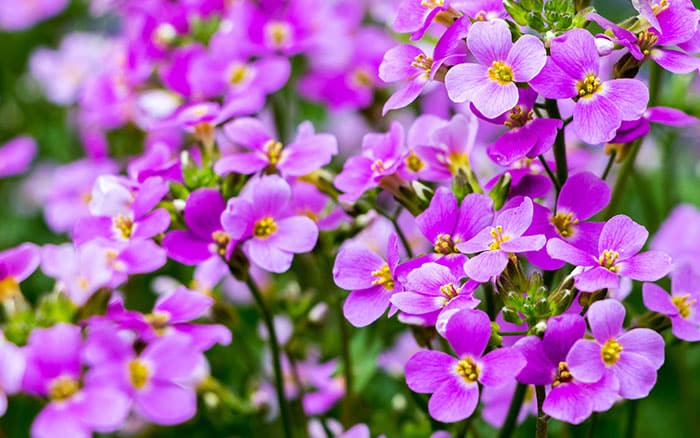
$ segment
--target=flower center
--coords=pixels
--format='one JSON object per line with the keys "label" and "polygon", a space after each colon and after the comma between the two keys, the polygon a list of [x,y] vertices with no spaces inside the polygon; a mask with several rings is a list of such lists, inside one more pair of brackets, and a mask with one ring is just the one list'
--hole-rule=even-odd
{"label": "flower center", "polygon": [[468,357],[460,360],[456,366],[456,370],[457,374],[463,378],[465,382],[471,383],[476,382],[479,376],[479,369],[477,365],[472,358]]}
{"label": "flower center", "polygon": [[285,22],[277,21],[272,21],[266,24],[265,31],[265,35],[268,43],[274,47],[279,48],[283,47],[288,41],[290,37],[291,33],[291,28],[289,24]]}
{"label": "flower center", "polygon": [[13,277],[9,276],[0,281],[0,301],[5,301],[11,298],[20,294],[20,290],[18,282]]}
{"label": "flower center", "polygon": [[584,97],[589,97],[601,90],[601,80],[594,74],[590,73],[585,76],[583,81],[577,81],[577,88],[579,97],[586,98]]}
{"label": "flower center", "polygon": [[533,111],[527,111],[527,108],[520,105],[517,105],[509,111],[508,118],[504,121],[504,125],[509,128],[518,128],[523,126],[533,119]]}
{"label": "flower center", "polygon": [[231,240],[230,235],[223,231],[219,230],[212,233],[212,239],[216,246],[216,252],[223,257],[226,253],[227,247]]}
{"label": "flower center", "polygon": [[371,170],[375,173],[381,173],[385,172],[386,168],[382,160],[381,159],[377,159],[371,166]]}
{"label": "flower center", "polygon": [[442,285],[439,290],[448,300],[448,301],[458,296],[460,292],[460,288],[454,287],[456,286],[452,283],[447,283],[449,284]]}
{"label": "flower center", "polygon": [[371,273],[376,279],[372,281],[372,285],[381,285],[387,290],[392,291],[394,288],[394,281],[388,264],[384,264],[381,268]]}
{"label": "flower center", "polygon": [[506,64],[502,61],[493,61],[492,65],[488,68],[487,72],[488,76],[491,80],[495,81],[502,85],[507,85],[513,82],[513,72],[511,67]]}
{"label": "flower center", "polygon": [[607,269],[612,272],[616,272],[618,268],[614,265],[619,257],[619,253],[613,250],[604,250],[602,254],[599,258],[598,261],[601,266]]}
{"label": "flower center", "polygon": [[423,54],[418,54],[414,59],[410,66],[424,70],[426,77],[430,73],[433,63],[433,59]]}
{"label": "flower center", "polygon": [[601,353],[602,358],[606,365],[613,365],[619,360],[621,351],[624,349],[615,339],[609,339],[602,348]]}
{"label": "flower center", "polygon": [[656,44],[658,41],[658,35],[655,34],[646,30],[639,33],[637,37],[638,41],[638,45],[643,54],[646,56],[650,55],[651,50]]}
{"label": "flower center", "polygon": [[559,362],[557,371],[557,375],[553,381],[552,386],[553,388],[563,383],[567,383],[572,381],[573,379],[569,370],[566,362]]}
{"label": "flower center", "polygon": [[555,227],[561,236],[568,237],[572,235],[574,231],[573,225],[578,224],[579,220],[574,217],[573,213],[557,213],[551,218],[551,222]]}
{"label": "flower center", "polygon": [[249,70],[247,66],[243,64],[239,64],[231,68],[229,75],[229,83],[232,85],[239,85],[244,82],[248,75]]}
{"label": "flower center", "polygon": [[357,67],[353,72],[351,76],[352,82],[360,87],[366,88],[370,88],[374,85],[374,81],[370,73],[368,72],[366,67]]}
{"label": "flower center", "polygon": [[62,376],[53,380],[50,385],[49,392],[49,398],[53,401],[62,401],[67,399],[74,395],[80,389],[80,385],[78,381],[68,376]]}
{"label": "flower center", "polygon": [[499,250],[503,243],[509,241],[511,237],[503,234],[503,226],[499,225],[491,228],[490,233],[494,240],[489,246],[489,250]]}
{"label": "flower center", "polygon": [[127,216],[119,215],[113,219],[113,225],[119,232],[124,239],[129,239],[133,232],[133,220]]}
{"label": "flower center", "polygon": [[410,153],[405,159],[406,165],[411,171],[416,172],[420,171],[425,165],[424,161],[415,153],[412,149]]}
{"label": "flower center", "polygon": [[689,318],[691,311],[691,307],[698,301],[695,299],[689,300],[691,294],[686,294],[684,295],[680,295],[672,297],[672,301],[674,305],[678,308],[680,316],[684,318]]}
{"label": "flower center", "polygon": [[253,233],[255,237],[262,239],[266,239],[277,231],[277,225],[272,217],[267,216],[259,220],[254,224],[254,228]]}
{"label": "flower center", "polygon": [[444,0],[421,0],[421,5],[426,8],[431,10],[440,7],[444,6]]}
{"label": "flower center", "polygon": [[657,4],[652,6],[653,14],[658,15],[670,7],[670,0],[662,0]]}
{"label": "flower center", "polygon": [[263,152],[267,155],[270,165],[274,166],[278,163],[280,159],[283,146],[281,142],[273,139],[269,139],[263,146]]}
{"label": "flower center", "polygon": [[444,255],[456,253],[458,252],[456,248],[455,243],[451,236],[452,235],[440,233],[442,234],[438,234],[434,247],[434,251],[439,254],[443,254]]}
{"label": "flower center", "polygon": [[156,332],[156,333],[160,335],[164,334],[165,329],[168,327],[168,323],[170,318],[170,314],[166,312],[159,311],[155,311],[145,316],[146,320]]}
{"label": "flower center", "polygon": [[466,171],[470,170],[469,159],[468,154],[465,153],[453,152],[447,157],[448,167],[451,173],[454,175],[458,174],[460,169]]}
{"label": "flower center", "polygon": [[150,371],[147,365],[138,359],[135,359],[130,361],[128,365],[129,377],[130,381],[134,388],[138,389],[142,389],[147,383],[149,379],[150,375]]}

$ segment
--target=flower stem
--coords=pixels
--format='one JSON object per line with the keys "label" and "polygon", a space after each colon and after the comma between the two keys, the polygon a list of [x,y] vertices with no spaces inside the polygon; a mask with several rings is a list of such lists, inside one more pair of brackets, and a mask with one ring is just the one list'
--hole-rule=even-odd
{"label": "flower stem", "polygon": [[343,311],[342,300],[336,298],[336,305],[341,344],[341,353],[343,364],[343,375],[345,382],[345,402],[341,414],[344,425],[348,427],[352,425],[349,421],[351,413],[353,401],[354,378],[350,345],[350,339],[346,320]]}
{"label": "flower stem", "polygon": [[546,161],[546,160],[543,155],[539,155],[538,157],[546,172],[555,187],[555,188],[558,192],[560,190],[560,186],[559,182],[549,166]]}
{"label": "flower stem", "polygon": [[[556,173],[559,184],[559,190],[566,181],[568,177],[568,169],[564,131],[563,127],[557,131],[557,134],[553,148],[556,165]],[[557,101],[553,99],[546,99],[545,103],[549,117],[556,119],[561,119],[561,115],[558,108]]]}
{"label": "flower stem", "polygon": [[409,242],[405,234],[401,228],[398,222],[398,217],[400,213],[402,208],[400,207],[393,216],[388,214],[384,212],[379,209],[376,210],[379,214],[389,220],[392,224],[406,252],[407,258],[413,258],[413,253]]}
{"label": "flower stem", "polygon": [[273,362],[275,387],[282,421],[284,430],[284,437],[289,438],[293,437],[289,414],[284,391],[280,352],[278,340],[271,313],[266,305],[260,289],[250,275],[246,275],[246,283],[251,292],[262,315],[268,333]]}
{"label": "flower stem", "polygon": [[535,388],[537,403],[538,412],[536,424],[536,438],[548,438],[547,429],[549,416],[543,413],[542,407],[546,396],[545,389],[543,385],[536,385]]}
{"label": "flower stem", "polygon": [[527,385],[518,382],[507,415],[505,422],[498,435],[498,438],[509,438],[514,431],[521,408],[524,401],[527,390]]}
{"label": "flower stem", "polygon": [[605,180],[609,174],[611,170],[617,154],[615,150],[614,150],[610,152],[610,157],[603,173],[601,176],[601,180]]}

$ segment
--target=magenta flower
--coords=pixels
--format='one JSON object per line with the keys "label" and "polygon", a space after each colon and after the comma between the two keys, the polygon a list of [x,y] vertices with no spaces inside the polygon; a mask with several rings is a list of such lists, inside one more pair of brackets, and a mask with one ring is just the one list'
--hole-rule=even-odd
{"label": "magenta flower", "polygon": [[382,114],[384,115],[391,110],[405,107],[415,100],[434,76],[433,65],[433,58],[429,57],[419,48],[409,44],[402,44],[387,51],[379,68],[379,77],[386,83],[405,81],[392,95],[385,103]]}
{"label": "magenta flower", "polygon": [[697,118],[689,115],[680,110],[667,107],[650,107],[645,112],[641,118],[635,121],[623,121],[620,128],[610,143],[627,143],[644,136],[650,131],[650,123],[656,123],[668,126],[681,127],[691,126],[699,122]]}
{"label": "magenta flower", "polygon": [[358,245],[349,245],[341,250],[337,255],[333,269],[334,281],[338,287],[352,291],[347,297],[343,306],[343,314],[355,327],[364,327],[377,320],[386,310],[390,305],[390,297],[396,292],[402,289],[396,278],[395,271],[399,262],[398,239],[397,234],[390,234],[387,245],[387,258],[386,262],[379,256],[364,246]]}
{"label": "magenta flower", "polygon": [[285,180],[273,174],[251,180],[241,196],[229,200],[226,209],[220,217],[224,229],[234,241],[243,242],[243,249],[252,262],[267,271],[279,273],[287,271],[291,265],[294,253],[310,252],[314,247],[318,237],[318,228],[314,221],[303,215],[296,216],[287,211],[291,200],[291,189]]}
{"label": "magenta flower", "polygon": [[231,246],[231,236],[224,231],[220,219],[221,215],[225,208],[224,199],[218,191],[213,189],[203,188],[192,192],[187,200],[184,211],[184,221],[187,226],[187,230],[175,230],[170,232],[163,238],[162,245],[167,251],[169,257],[183,264],[194,265],[202,262],[215,255],[228,257]]}
{"label": "magenta flower", "polygon": [[[569,177],[562,187],[556,206],[556,212],[536,204],[532,224],[528,230],[528,234],[544,234],[547,239],[560,238],[574,246],[592,252],[596,252],[598,239],[603,226],[603,222],[585,222],[608,205],[610,198],[610,190],[607,184],[595,175],[589,172],[582,172]],[[546,247],[538,251],[527,254],[528,260],[542,269],[557,269],[564,265],[564,261],[551,258],[547,253]]]}
{"label": "magenta flower", "polygon": [[24,173],[29,167],[37,152],[37,146],[35,141],[32,137],[26,136],[20,136],[11,140],[0,146],[0,178],[18,175]]}
{"label": "magenta flower", "polygon": [[71,301],[77,305],[82,305],[101,287],[107,286],[113,275],[108,254],[97,242],[89,242],[76,248],[70,244],[64,244],[59,246],[51,245],[45,245],[42,249],[41,269],[47,275],[58,280],[57,287],[69,297]]}
{"label": "magenta flower", "polygon": [[574,29],[552,40],[550,50],[551,55],[543,69],[530,83],[537,92],[547,98],[554,99],[572,98],[576,102],[573,114],[572,127],[577,136],[587,143],[595,144],[610,141],[624,120],[638,120],[645,111],[649,98],[648,90],[644,83],[634,79],[616,79],[603,81],[599,75],[600,61],[594,38],[589,32],[582,29]]}
{"label": "magenta flower", "polygon": [[8,299],[20,293],[19,284],[27,278],[36,270],[40,263],[41,258],[40,253],[40,248],[33,244],[29,243],[24,243],[22,245],[0,252],[0,297],[4,300]]}
{"label": "magenta flower", "polygon": [[16,393],[20,390],[25,370],[26,362],[24,353],[20,348],[4,339],[4,336],[0,335],[0,417],[5,414],[7,407],[7,395]]}
{"label": "magenta flower", "polygon": [[118,390],[112,381],[99,384],[82,380],[80,355],[83,347],[80,327],[64,324],[59,324],[50,328],[33,330],[25,351],[27,363],[23,387],[28,393],[49,397],[49,402],[37,416],[32,424],[31,433],[33,437],[42,438],[61,436],[81,438],[90,438],[93,432],[109,433],[117,430],[125,419],[129,409],[129,398]]}
{"label": "magenta flower", "polygon": [[649,251],[638,254],[648,237],[648,231],[625,215],[617,215],[610,219],[603,227],[599,237],[597,250],[584,249],[578,248],[560,239],[550,239],[547,245],[547,251],[550,256],[555,259],[563,260],[573,265],[588,268],[575,276],[575,285],[579,290],[589,292],[609,288],[619,288],[619,276],[641,281],[655,281],[666,275],[671,270],[671,259],[666,253],[658,251]]}
{"label": "magenta flower", "polygon": [[544,337],[541,339],[535,336],[529,336],[518,341],[513,347],[521,352],[526,359],[526,365],[517,376],[517,380],[522,383],[537,385],[551,385],[542,407],[545,413],[556,419],[575,424],[579,424],[589,417],[593,411],[599,412],[608,410],[617,399],[618,386],[620,382],[604,377],[595,383],[586,383],[574,378],[567,362],[567,356],[574,343],[582,338],[586,329],[585,321],[577,314],[565,314],[548,319]]}
{"label": "magenta flower", "polygon": [[484,386],[499,386],[504,385],[522,370],[526,363],[520,352],[512,348],[500,348],[483,355],[491,334],[491,324],[487,314],[477,310],[464,309],[454,314],[449,320],[446,327],[446,337],[458,358],[439,351],[425,350],[414,354],[406,365],[406,383],[411,390],[421,393],[432,393],[428,406],[430,415],[438,421],[447,422],[454,422],[462,420],[472,415],[479,401],[479,383]]}
{"label": "magenta flower", "polygon": [[612,298],[592,303],[586,315],[594,340],[580,339],[572,347],[567,356],[567,362],[572,376],[580,381],[592,383],[600,381],[606,373],[619,382],[619,393],[622,398],[635,399],[646,397],[656,382],[656,373],[664,361],[664,339],[652,329],[638,328],[626,332],[622,329],[626,310],[621,303]]}
{"label": "magenta flower", "polygon": [[451,0],[403,0],[400,5],[395,19],[392,25],[394,31],[400,33],[411,33],[411,40],[417,40],[421,38],[431,23],[440,12],[445,11],[450,7]]}
{"label": "magenta flower", "polygon": [[403,284],[405,290],[391,295],[391,303],[403,312],[412,315],[421,315],[423,320],[426,324],[433,325],[449,311],[456,311],[462,309],[474,309],[481,301],[472,294],[480,283],[470,280],[463,284],[461,279],[465,277],[462,259],[452,259],[443,259],[438,263],[432,262],[426,263],[408,273],[406,280]]}
{"label": "magenta flower", "polygon": [[683,264],[674,269],[671,275],[672,280],[670,296],[660,287],[652,283],[645,283],[642,288],[644,305],[649,309],[668,316],[671,321],[673,335],[680,339],[691,342],[700,341],[700,287],[700,276],[694,272],[691,266],[687,264]]}
{"label": "magenta flower", "polygon": [[8,31],[19,31],[31,27],[36,23],[58,14],[65,9],[69,2],[68,0],[37,0],[39,1],[13,3],[3,2],[0,5],[0,29]]}
{"label": "magenta flower", "polygon": [[308,121],[299,126],[295,141],[286,146],[272,137],[264,126],[259,120],[251,118],[242,118],[227,124],[223,130],[231,141],[253,151],[226,155],[215,164],[214,170],[221,175],[232,172],[251,174],[264,170],[277,171],[283,176],[302,176],[310,173],[329,163],[333,155],[337,153],[337,143],[335,137],[329,134],[315,134],[313,127]]}
{"label": "magenta flower", "polygon": [[539,250],[546,242],[544,235],[534,235],[522,236],[531,224],[533,215],[533,204],[529,198],[524,198],[518,206],[502,210],[496,214],[491,225],[484,228],[468,241],[458,244],[456,248],[465,253],[480,253],[467,261],[464,266],[464,270],[468,277],[479,282],[484,282],[501,274],[508,264],[509,254]]}
{"label": "magenta flower", "polygon": [[451,100],[458,102],[471,101],[478,111],[488,118],[494,118],[513,108],[518,103],[518,88],[516,84],[530,82],[542,69],[546,61],[546,52],[541,41],[534,36],[524,35],[514,43],[508,25],[502,20],[475,22],[471,27],[467,39],[467,46],[478,62],[462,64],[452,67],[445,77],[445,85]]}
{"label": "magenta flower", "polygon": [[696,33],[700,19],[700,14],[691,0],[633,0],[632,5],[639,11],[641,16],[648,21],[652,28],[659,37],[660,44],[671,46],[680,45],[691,40]]}

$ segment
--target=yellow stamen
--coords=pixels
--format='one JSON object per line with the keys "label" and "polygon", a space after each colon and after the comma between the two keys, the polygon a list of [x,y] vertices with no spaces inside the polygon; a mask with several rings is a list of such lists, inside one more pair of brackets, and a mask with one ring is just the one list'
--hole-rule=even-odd
{"label": "yellow stamen", "polygon": [[8,276],[0,281],[0,302],[3,302],[21,294],[18,282],[12,277]]}
{"label": "yellow stamen", "polygon": [[499,250],[502,244],[503,243],[509,241],[511,237],[503,234],[503,226],[499,225],[491,228],[490,233],[494,240],[489,246],[489,250]]}
{"label": "yellow stamen", "polygon": [[132,219],[130,217],[124,216],[120,214],[112,220],[115,228],[116,228],[124,239],[129,239],[133,232],[133,228],[134,224]]}
{"label": "yellow stamen", "polygon": [[439,254],[447,255],[448,254],[458,253],[456,247],[456,243],[449,234],[438,234],[434,247],[434,251]]}
{"label": "yellow stamen", "polygon": [[49,392],[49,398],[53,401],[62,401],[69,398],[79,391],[80,387],[79,382],[72,378],[67,376],[62,376],[55,379],[50,383]]}
{"label": "yellow stamen", "polygon": [[426,8],[431,10],[440,7],[444,6],[444,0],[421,0],[421,5]]}
{"label": "yellow stamen", "polygon": [[577,84],[576,84],[579,97],[584,98],[589,98],[597,92],[602,88],[601,81],[595,74],[590,73],[585,76],[584,81],[577,81]]}
{"label": "yellow stamen", "polygon": [[440,287],[440,291],[448,300],[448,301],[458,296],[461,288],[457,288],[453,283],[449,283]]}
{"label": "yellow stamen", "polygon": [[551,218],[551,222],[555,227],[561,236],[568,237],[572,235],[574,231],[573,225],[579,224],[579,220],[574,217],[573,213],[557,213]]}
{"label": "yellow stamen", "polygon": [[684,295],[679,295],[672,297],[672,301],[674,305],[678,308],[680,316],[687,319],[690,316],[691,312],[691,307],[697,303],[697,299],[689,299],[691,294],[686,294]]}
{"label": "yellow stamen", "polygon": [[552,384],[553,388],[563,383],[567,383],[572,381],[573,377],[571,375],[566,362],[559,362],[556,376]]}
{"label": "yellow stamen", "polygon": [[601,355],[605,364],[609,365],[613,365],[619,360],[621,351],[624,349],[615,339],[609,339],[604,345],[601,350]]}
{"label": "yellow stamen", "polygon": [[262,239],[266,239],[277,231],[277,225],[272,217],[267,216],[259,220],[254,224],[254,228],[253,233],[255,237]]}
{"label": "yellow stamen", "polygon": [[384,264],[380,269],[372,272],[372,276],[376,278],[376,279],[372,281],[372,285],[381,285],[387,290],[392,291],[394,288],[394,281],[388,264]]}
{"label": "yellow stamen", "polygon": [[224,256],[226,253],[227,247],[231,240],[231,238],[229,234],[223,231],[219,231],[212,232],[212,239],[216,246],[215,250],[219,255]]}
{"label": "yellow stamen", "polygon": [[268,157],[270,165],[274,166],[278,163],[280,159],[283,146],[281,142],[273,139],[269,139],[263,146],[263,150]]}
{"label": "yellow stamen", "polygon": [[479,376],[479,369],[477,365],[472,358],[466,357],[468,358],[461,359],[456,366],[456,370],[457,374],[463,378],[465,382],[471,383],[476,382]]}
{"label": "yellow stamen", "polygon": [[410,153],[405,159],[406,165],[411,171],[416,172],[420,171],[425,165],[425,163],[412,149]]}
{"label": "yellow stamen", "polygon": [[658,16],[660,13],[664,11],[670,7],[670,0],[662,0],[657,4],[652,6],[653,13]]}
{"label": "yellow stamen", "polygon": [[502,85],[507,85],[513,82],[513,72],[511,67],[501,61],[493,61],[492,65],[488,68],[487,72],[489,79],[497,82]]}
{"label": "yellow stamen", "polygon": [[129,377],[130,381],[134,388],[138,389],[142,389],[148,382],[150,375],[150,371],[147,365],[138,359],[133,359],[135,360],[130,361],[128,365]]}
{"label": "yellow stamen", "polygon": [[617,272],[617,267],[615,266],[616,262],[619,257],[619,253],[615,251],[611,250],[604,250],[602,254],[599,258],[598,261],[601,266],[607,269],[612,272]]}

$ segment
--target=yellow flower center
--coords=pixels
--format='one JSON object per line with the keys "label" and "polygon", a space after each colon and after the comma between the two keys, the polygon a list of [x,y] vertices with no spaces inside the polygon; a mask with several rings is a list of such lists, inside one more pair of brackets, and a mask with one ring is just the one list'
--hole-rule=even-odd
{"label": "yellow flower center", "polygon": [[385,165],[381,159],[377,159],[371,166],[371,170],[375,173],[383,173],[386,169]]}
{"label": "yellow flower center", "polygon": [[594,74],[590,73],[585,76],[584,81],[577,81],[577,84],[576,84],[579,97],[583,98],[590,97],[601,89],[601,80]]}
{"label": "yellow flower center", "polygon": [[146,315],[146,321],[148,322],[158,335],[164,334],[165,330],[168,326],[168,323],[170,319],[170,315],[168,313],[160,311],[155,311]]}
{"label": "yellow flower center", "polygon": [[271,166],[275,166],[279,162],[283,146],[281,142],[273,139],[269,139],[263,146],[263,150],[267,156]]}
{"label": "yellow flower center", "polygon": [[416,172],[420,171],[425,165],[424,161],[415,153],[412,149],[410,153],[405,159],[406,165],[411,171]]}
{"label": "yellow flower center", "polygon": [[598,261],[601,266],[607,269],[612,272],[616,272],[618,268],[614,265],[619,257],[619,253],[615,251],[611,250],[604,250],[602,254],[599,258]]}
{"label": "yellow flower center", "polygon": [[644,30],[637,35],[638,45],[643,54],[646,56],[650,55],[651,49],[655,46],[658,41],[658,35],[652,33],[647,30]]}
{"label": "yellow flower center", "polygon": [[503,243],[509,241],[512,237],[503,234],[503,226],[499,225],[491,228],[490,233],[494,240],[489,246],[489,250],[499,250]]}
{"label": "yellow flower center", "polygon": [[571,375],[566,362],[559,362],[556,376],[553,381],[552,386],[553,388],[563,383],[567,383],[572,381],[573,377]]}
{"label": "yellow flower center", "polygon": [[273,218],[268,216],[263,218],[259,220],[254,224],[254,228],[253,233],[255,237],[262,239],[266,239],[277,231],[277,225]]}
{"label": "yellow flower center", "polygon": [[445,255],[449,254],[458,253],[456,247],[456,243],[449,234],[444,234],[442,233],[437,236],[436,241],[434,246],[434,250],[436,253]]}
{"label": "yellow flower center", "polygon": [[374,81],[372,77],[365,67],[357,67],[353,72],[351,76],[353,83],[361,87],[368,88],[372,87],[374,85]]}
{"label": "yellow flower center", "polygon": [[691,294],[686,294],[684,295],[680,295],[672,297],[672,301],[674,305],[678,308],[680,316],[684,318],[689,318],[691,311],[691,307],[698,301],[695,299],[689,300]]}
{"label": "yellow flower center", "polygon": [[231,69],[229,75],[229,83],[232,85],[239,85],[247,78],[249,70],[246,65],[242,64],[238,64]]}
{"label": "yellow flower center", "polygon": [[520,105],[516,105],[515,107],[510,110],[508,114],[508,118],[504,121],[504,125],[509,128],[518,128],[523,126],[533,119],[534,115],[533,111],[526,111],[526,108]]}
{"label": "yellow flower center", "polygon": [[418,54],[410,65],[416,68],[421,69],[425,71],[424,76],[428,77],[433,65],[433,59],[423,54]]}
{"label": "yellow flower center", "polygon": [[80,389],[80,385],[78,381],[68,376],[61,376],[52,381],[49,388],[49,398],[53,401],[63,401],[73,396]]}
{"label": "yellow flower center", "polygon": [[551,222],[555,227],[561,236],[568,237],[572,235],[574,231],[573,225],[578,224],[579,220],[574,217],[573,213],[557,213],[551,218]]}
{"label": "yellow flower center", "polygon": [[5,301],[17,296],[21,293],[18,282],[12,277],[8,276],[0,281],[0,301]]}
{"label": "yellow flower center", "polygon": [[138,359],[135,359],[130,361],[128,365],[129,377],[130,381],[134,388],[138,389],[142,389],[147,383],[149,379],[150,375],[150,371],[147,365]]}
{"label": "yellow flower center", "polygon": [[652,6],[653,14],[658,15],[662,12],[670,7],[670,0],[662,0],[657,4]]}
{"label": "yellow flower center", "polygon": [[465,382],[471,383],[476,382],[479,376],[479,369],[477,365],[472,358],[468,357],[460,360],[456,366],[456,370],[457,374],[463,378]]}
{"label": "yellow flower center", "polygon": [[447,159],[448,167],[451,173],[454,175],[458,174],[460,169],[466,171],[470,170],[469,159],[468,154],[464,153],[453,152],[448,155]]}
{"label": "yellow flower center", "polygon": [[502,61],[493,61],[492,65],[488,68],[487,72],[489,79],[497,82],[502,85],[507,85],[513,82],[513,72],[511,67],[506,64]]}
{"label": "yellow flower center", "polygon": [[448,301],[458,296],[461,288],[457,288],[453,283],[449,283],[440,287],[440,291],[448,300]]}
{"label": "yellow flower center", "polygon": [[615,339],[609,339],[602,348],[601,353],[602,358],[606,365],[613,365],[619,360],[621,351],[624,349]]}
{"label": "yellow flower center", "polygon": [[394,281],[388,264],[384,264],[381,268],[371,273],[375,280],[372,281],[372,285],[382,285],[386,290],[391,291],[394,289]]}
{"label": "yellow flower center", "polygon": [[289,39],[291,34],[291,29],[289,24],[284,22],[276,21],[271,21],[266,25],[265,30],[265,34],[269,43],[273,46],[278,48],[284,46]]}
{"label": "yellow flower center", "polygon": [[133,232],[133,220],[126,216],[118,215],[113,221],[114,226],[119,232],[124,239],[129,239]]}
{"label": "yellow flower center", "polygon": [[444,0],[421,0],[421,5],[426,8],[431,10],[440,7],[444,6]]}
{"label": "yellow flower center", "polygon": [[227,247],[231,240],[230,236],[228,233],[219,230],[212,233],[212,239],[216,246],[216,252],[223,257],[226,253]]}

